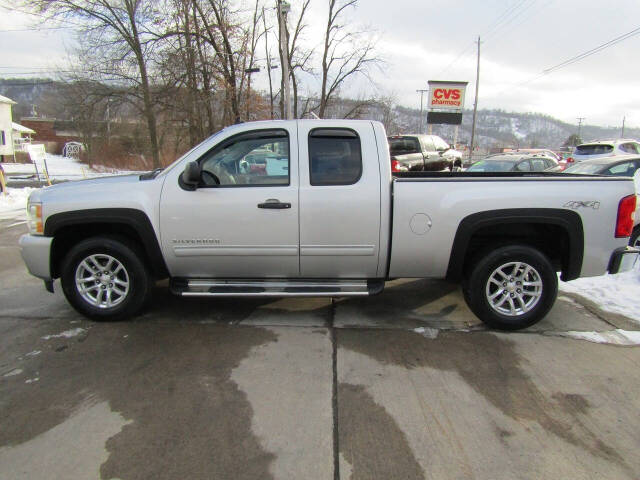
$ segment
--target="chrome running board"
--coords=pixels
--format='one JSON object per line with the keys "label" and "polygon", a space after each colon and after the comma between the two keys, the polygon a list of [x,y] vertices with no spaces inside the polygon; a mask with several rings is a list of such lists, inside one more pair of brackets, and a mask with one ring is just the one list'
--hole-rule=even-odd
{"label": "chrome running board", "polygon": [[384,280],[318,280],[314,279],[304,280],[254,279],[247,280],[243,279],[172,279],[171,288],[172,293],[182,296],[207,296],[230,297],[255,296],[280,297],[303,297],[364,296],[373,295],[381,292],[384,287]]}

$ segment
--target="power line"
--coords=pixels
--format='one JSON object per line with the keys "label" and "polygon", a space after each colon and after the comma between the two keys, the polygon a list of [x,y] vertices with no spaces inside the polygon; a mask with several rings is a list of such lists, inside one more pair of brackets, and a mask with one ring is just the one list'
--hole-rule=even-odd
{"label": "power line", "polygon": [[[520,0],[519,2],[513,5],[504,12],[503,15],[499,16],[497,21],[494,21],[493,26],[488,28],[483,37],[488,38],[495,34],[498,31],[503,28],[520,15],[523,11],[517,12],[530,0]],[[534,3],[537,0],[533,0]]]}
{"label": "power line", "polygon": [[581,54],[577,55],[554,66],[543,70],[541,73],[537,74],[529,79],[511,86],[497,94],[500,95],[510,89],[517,88],[527,85],[535,81],[560,69],[578,62],[592,55],[634,36],[640,34],[640,26],[631,31],[617,37]]}
{"label": "power line", "polygon": [[459,55],[454,58],[450,63],[437,74],[434,78],[438,77],[444,73],[459,60],[475,45],[475,42],[471,42],[465,49],[461,51]]}
{"label": "power line", "polygon": [[71,28],[69,27],[35,27],[33,28],[11,29],[2,29],[1,28],[0,33],[17,32],[35,32],[49,30],[62,30]]}
{"label": "power line", "polygon": [[556,0],[549,0],[548,2],[539,6],[539,8],[535,9],[528,14],[521,18],[520,21],[512,25],[505,31],[502,33],[505,35],[512,31],[516,28],[520,26],[524,23],[535,14],[539,13],[546,8]]}
{"label": "power line", "polygon": [[545,75],[549,74],[555,71],[570,65],[590,56],[625,40],[640,33],[640,27],[638,27],[633,30],[600,45],[592,49],[575,56],[543,71]]}
{"label": "power line", "polygon": [[[491,35],[499,30],[519,16],[522,12],[515,14],[516,11],[529,0],[519,0],[518,2],[513,4],[505,10],[495,19],[491,22],[482,36]],[[474,41],[466,46],[449,64],[436,74],[435,79],[444,73],[468,53],[475,46],[476,42]],[[533,2],[528,8],[535,3],[536,0],[533,0]],[[501,25],[502,22],[507,22]]]}

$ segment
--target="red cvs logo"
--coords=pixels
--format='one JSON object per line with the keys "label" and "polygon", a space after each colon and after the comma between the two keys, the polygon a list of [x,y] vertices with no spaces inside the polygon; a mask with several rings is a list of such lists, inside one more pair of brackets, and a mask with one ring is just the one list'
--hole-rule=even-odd
{"label": "red cvs logo", "polygon": [[456,100],[460,100],[460,89],[445,89],[439,88],[434,90],[434,97],[437,99]]}

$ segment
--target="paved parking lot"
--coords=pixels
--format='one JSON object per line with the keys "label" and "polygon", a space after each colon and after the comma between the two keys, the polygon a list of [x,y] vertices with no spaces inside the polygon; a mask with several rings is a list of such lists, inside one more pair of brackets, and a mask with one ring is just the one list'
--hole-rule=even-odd
{"label": "paved parking lot", "polygon": [[0,220],[0,478],[5,479],[257,479],[395,479],[540,479],[640,478],[640,348],[591,343],[561,336],[565,331],[603,331],[632,325],[622,318],[597,316],[564,296],[545,320],[528,331],[508,334],[486,331],[467,309],[456,286],[434,281],[396,280],[380,296],[360,299],[179,299],[159,286],[149,311],[131,323],[90,323],[70,309],[57,286],[54,296],[45,292],[40,281],[28,276],[20,259],[16,240],[25,227]]}

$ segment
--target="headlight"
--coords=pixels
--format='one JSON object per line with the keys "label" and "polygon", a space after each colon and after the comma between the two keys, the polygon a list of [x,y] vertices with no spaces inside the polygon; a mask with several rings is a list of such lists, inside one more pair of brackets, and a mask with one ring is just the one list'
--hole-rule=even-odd
{"label": "headlight", "polygon": [[43,235],[42,207],[42,203],[29,203],[27,207],[27,223],[30,234],[35,235]]}

